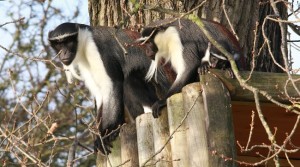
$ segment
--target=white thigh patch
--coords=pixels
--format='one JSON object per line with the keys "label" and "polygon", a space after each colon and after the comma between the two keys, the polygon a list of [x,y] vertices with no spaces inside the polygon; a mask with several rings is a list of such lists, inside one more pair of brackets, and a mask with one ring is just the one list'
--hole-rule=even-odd
{"label": "white thigh patch", "polygon": [[152,113],[152,109],[151,108],[147,106],[143,106],[144,110],[144,113]]}

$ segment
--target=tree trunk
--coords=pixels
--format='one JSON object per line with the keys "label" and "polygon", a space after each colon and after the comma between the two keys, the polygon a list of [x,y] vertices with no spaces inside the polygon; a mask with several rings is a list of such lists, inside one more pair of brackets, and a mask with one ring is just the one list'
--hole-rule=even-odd
{"label": "tree trunk", "polygon": [[[267,37],[270,42],[271,48],[271,50],[274,55],[275,61],[284,66],[282,54],[281,49],[280,51],[281,46],[281,42],[282,38],[287,38],[286,36],[282,37],[281,35],[280,28],[279,24],[273,21],[268,20],[266,23],[266,27],[264,29],[262,26],[264,20],[267,15],[274,16],[274,12],[270,5],[268,0],[264,0],[261,4],[259,10],[259,20],[258,35],[257,33],[258,39],[258,47],[255,49],[258,49],[263,45],[264,41],[262,33],[264,30]],[[267,47],[264,47],[263,49],[256,59],[255,68],[256,71],[271,72],[282,72],[282,71],[279,67],[274,64],[274,62],[271,57],[269,51]],[[287,11],[286,6],[281,2],[279,3],[277,3],[277,7],[280,13],[281,18],[285,20],[287,20]],[[287,32],[287,25],[282,28]],[[248,62],[250,63],[250,60],[251,62],[250,56]],[[287,50],[286,52],[285,50],[286,54],[287,56]]]}
{"label": "tree trunk", "polygon": [[[222,1],[218,0],[209,0],[206,4],[194,12],[196,14],[200,17],[219,22],[223,24],[233,32],[232,29],[236,32],[245,57],[245,70],[250,70],[252,66],[253,55],[260,53],[259,55],[255,56],[255,65],[254,69],[257,71],[278,72],[282,72],[274,63],[264,42],[262,35],[262,25],[266,16],[275,14],[274,13],[268,0],[259,0],[226,0],[223,6]],[[139,2],[124,0],[89,0],[89,12],[91,25],[96,26],[102,25],[109,26],[119,26],[132,28],[138,30],[143,26],[148,24],[153,20],[166,18],[175,16],[151,10],[144,10],[140,7],[148,8],[161,6],[162,7],[174,11],[185,12],[191,10],[204,0],[142,0]],[[273,52],[275,59],[279,64],[283,64],[282,54],[280,50],[281,36],[279,25],[272,21],[267,21],[266,27],[264,29],[271,44],[271,48]],[[287,11],[285,6],[282,2],[276,4],[281,14],[282,19],[287,19]],[[257,41],[253,51],[253,47],[255,34],[256,24],[258,24],[257,31]],[[229,19],[225,16],[224,11],[226,11]],[[263,46],[262,50],[259,53],[258,50]]]}

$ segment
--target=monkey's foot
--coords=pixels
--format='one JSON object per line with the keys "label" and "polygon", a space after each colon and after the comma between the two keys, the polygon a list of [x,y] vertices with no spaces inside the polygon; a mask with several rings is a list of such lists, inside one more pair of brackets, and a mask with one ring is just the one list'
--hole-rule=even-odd
{"label": "monkey's foot", "polygon": [[207,73],[210,68],[210,66],[208,62],[203,62],[200,66],[199,68],[198,66],[198,74],[203,75]]}
{"label": "monkey's foot", "polygon": [[152,114],[154,118],[158,118],[161,114],[161,112],[162,108],[166,106],[166,100],[160,100],[156,101],[152,106],[152,110],[153,112]]}
{"label": "monkey's foot", "polygon": [[117,132],[114,132],[106,136],[103,136],[102,138],[102,142],[99,136],[97,136],[96,140],[94,142],[94,152],[96,152],[100,151],[103,155],[107,155],[111,153],[111,148],[113,148],[112,143],[118,136],[119,132],[120,131],[115,131]]}

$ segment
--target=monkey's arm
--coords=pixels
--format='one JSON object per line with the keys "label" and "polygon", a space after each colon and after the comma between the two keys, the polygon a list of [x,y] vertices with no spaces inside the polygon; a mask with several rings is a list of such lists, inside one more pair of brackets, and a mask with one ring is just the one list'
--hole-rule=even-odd
{"label": "monkey's arm", "polygon": [[96,153],[99,149],[103,154],[109,154],[111,151],[111,146],[112,148],[111,142],[115,140],[117,137],[119,133],[119,128],[124,122],[124,111],[123,94],[122,96],[123,89],[123,85],[120,81],[119,83],[115,83],[113,84],[113,88],[110,92],[110,93],[103,96],[103,100],[102,105],[99,109],[98,114],[98,118],[99,130],[103,143],[104,147],[103,149],[102,143],[99,136],[98,135],[95,141],[95,149]]}

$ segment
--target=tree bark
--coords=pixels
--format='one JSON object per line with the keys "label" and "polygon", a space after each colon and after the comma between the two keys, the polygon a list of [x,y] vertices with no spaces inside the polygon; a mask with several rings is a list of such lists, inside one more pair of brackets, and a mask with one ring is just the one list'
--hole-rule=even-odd
{"label": "tree bark", "polygon": [[[240,44],[243,49],[243,55],[245,55],[245,64],[244,70],[250,70],[254,54],[258,52],[259,48],[263,47],[259,55],[254,57],[255,59],[255,66],[254,70],[258,71],[275,72],[281,72],[281,70],[276,66],[272,60],[267,47],[264,45],[264,40],[262,36],[262,25],[264,20],[267,15],[273,15],[274,13],[270,5],[269,1],[265,0],[225,0],[224,5],[221,0],[209,0],[200,8],[193,13],[197,14],[199,17],[219,22],[225,25],[227,28],[236,32],[239,39]],[[102,25],[107,26],[119,26],[132,28],[138,30],[145,25],[149,24],[152,20],[162,19],[175,16],[165,13],[161,13],[154,11],[149,8],[154,7],[162,7],[173,11],[184,12],[191,10],[204,0],[143,0],[139,1],[119,0],[89,0],[89,7],[90,21],[91,25],[96,26]],[[271,43],[272,50],[276,61],[280,64],[283,64],[282,54],[280,50],[281,38],[279,24],[272,21],[267,21],[267,25],[264,29]],[[282,19],[287,19],[287,10],[283,2],[279,2],[277,5]],[[258,24],[257,31],[258,40],[255,47],[254,43],[256,24]],[[224,10],[226,12],[229,18],[227,19]],[[147,9],[143,11],[142,7]],[[286,32],[286,26],[284,28]]]}
{"label": "tree bark", "polygon": [[[279,63],[280,65],[284,66],[282,54],[281,49],[280,51],[281,46],[281,42],[282,38],[287,38],[286,36],[282,37],[281,35],[280,28],[279,24],[269,20],[266,23],[266,27],[264,28],[263,29],[262,25],[266,16],[271,15],[269,16],[274,16],[274,12],[271,7],[269,3],[269,1],[265,0],[261,3],[259,10],[259,17],[258,38],[258,45],[257,49],[261,47],[263,45],[264,41],[262,33],[264,31],[271,45],[271,50],[274,55],[275,61]],[[263,47],[263,49],[256,59],[255,68],[256,71],[271,72],[282,72],[282,71],[279,67],[274,64],[274,62],[271,57],[269,51],[267,47]],[[281,3],[277,3],[277,7],[280,13],[280,15],[282,19],[287,20],[287,11],[286,7],[283,2],[279,2]],[[287,32],[287,28],[286,24],[283,28],[284,29],[286,33]],[[286,54],[287,56],[287,52],[286,50]],[[250,62],[250,58],[248,61]]]}

